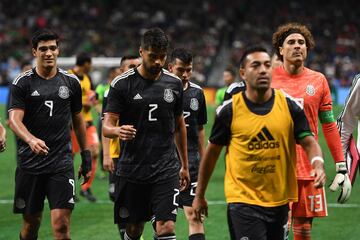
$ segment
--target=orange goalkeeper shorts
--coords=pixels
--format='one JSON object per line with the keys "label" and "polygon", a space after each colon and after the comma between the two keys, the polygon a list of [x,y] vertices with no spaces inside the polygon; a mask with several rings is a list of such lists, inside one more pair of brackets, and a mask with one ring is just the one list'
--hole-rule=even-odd
{"label": "orange goalkeeper shorts", "polygon": [[[99,139],[96,128],[94,125],[90,125],[90,126],[86,128],[86,137],[88,146],[99,144]],[[75,154],[80,152],[80,148],[74,130],[71,130],[72,151],[74,155]]]}
{"label": "orange goalkeeper shorts", "polygon": [[298,180],[298,202],[294,202],[291,207],[292,213],[292,217],[308,217],[306,218],[315,217],[323,217],[328,216],[326,199],[325,192],[324,188],[314,188],[312,180]]}

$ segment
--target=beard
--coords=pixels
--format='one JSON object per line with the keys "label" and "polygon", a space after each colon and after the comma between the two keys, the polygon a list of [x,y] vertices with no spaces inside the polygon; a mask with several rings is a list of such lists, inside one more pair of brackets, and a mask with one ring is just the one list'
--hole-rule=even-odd
{"label": "beard", "polygon": [[162,68],[161,66],[157,67],[152,67],[148,66],[144,61],[143,65],[146,71],[152,75],[157,75],[161,72]]}

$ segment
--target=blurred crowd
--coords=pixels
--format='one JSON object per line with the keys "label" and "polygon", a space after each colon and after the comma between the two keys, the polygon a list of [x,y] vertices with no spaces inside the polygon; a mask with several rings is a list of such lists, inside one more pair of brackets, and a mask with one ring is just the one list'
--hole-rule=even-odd
{"label": "blurred crowd", "polygon": [[356,17],[360,10],[360,5],[354,0],[342,2],[331,0],[306,2],[275,0],[270,2],[266,1],[232,0],[183,1],[177,0],[170,1],[150,0],[146,1],[112,0],[75,1],[61,0],[35,0],[30,2],[23,0],[12,1],[8,0],[2,0],[0,6],[0,85],[7,85],[20,71],[20,67],[23,61],[28,61],[32,59],[29,39],[34,30],[45,27],[52,28],[61,35],[61,57],[68,57],[73,56],[82,51],[88,52],[94,57],[119,57],[130,54],[137,54],[140,36],[147,28],[155,26],[161,27],[170,37],[173,47],[185,47],[192,50],[195,56],[194,63],[194,77],[205,84],[218,54],[222,46],[230,49],[230,56],[227,65],[236,66],[242,51],[247,44],[254,43],[262,44],[271,49],[271,37],[277,26],[288,21],[297,21],[308,25],[311,29],[316,42],[316,49],[310,53],[307,65],[324,73],[328,78],[333,86],[350,86],[352,77],[360,70],[360,51],[357,47],[360,42],[360,18]]}

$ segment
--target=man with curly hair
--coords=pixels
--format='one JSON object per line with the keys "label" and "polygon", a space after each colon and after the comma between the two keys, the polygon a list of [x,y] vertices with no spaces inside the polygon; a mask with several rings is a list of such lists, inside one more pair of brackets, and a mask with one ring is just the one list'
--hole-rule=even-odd
{"label": "man with curly hair", "polygon": [[[304,64],[310,49],[314,48],[315,44],[312,34],[306,26],[298,23],[288,23],[278,27],[272,38],[273,47],[283,64],[273,70],[273,76],[272,87],[280,89],[291,95],[304,110],[312,131],[317,139],[318,137],[318,118],[320,120],[326,141],[336,165],[336,169],[337,173],[329,189],[335,192],[340,186],[342,189],[338,202],[343,203],[349,198],[351,190],[351,184],[348,176],[347,169],[343,154],[340,140],[332,110],[332,100],[327,80],[323,74],[305,67]],[[312,174],[311,167],[304,151],[297,144],[297,176],[299,188],[299,201],[292,204],[293,231],[295,240],[311,239],[311,230],[313,218],[327,216],[327,210],[325,192],[323,188],[318,189],[314,188],[313,183],[314,178]]]}

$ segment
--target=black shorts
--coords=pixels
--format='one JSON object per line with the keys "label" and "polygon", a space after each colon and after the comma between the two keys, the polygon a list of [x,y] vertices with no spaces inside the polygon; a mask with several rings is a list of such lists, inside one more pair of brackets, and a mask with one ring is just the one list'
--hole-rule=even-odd
{"label": "black shorts", "polygon": [[287,239],[287,227],[288,213],[289,209],[288,204],[277,207],[262,207],[254,205],[245,204],[241,203],[229,203],[227,211],[228,222],[231,239],[235,240],[242,239],[272,240],[283,240]]}
{"label": "black shorts", "polygon": [[129,182],[126,178],[119,177],[116,179],[115,194],[114,217],[114,223],[135,223],[146,222],[150,220],[152,216],[155,216],[157,221],[166,221],[171,220],[175,222],[177,214],[179,189],[179,178],[177,175],[169,179],[160,182],[145,184],[140,184]]}
{"label": "black shorts", "polygon": [[[115,172],[113,173],[109,172],[109,186],[108,191],[110,200],[113,202],[115,201],[115,189],[116,179],[117,177]],[[118,162],[118,158],[112,158],[112,162],[113,161],[116,163]],[[117,167],[115,163],[115,169],[117,169]]]}
{"label": "black shorts", "polygon": [[180,191],[179,200],[179,207],[182,208],[183,208],[183,206],[191,207],[194,199],[197,185],[197,182],[191,182],[188,188],[181,192]]}
{"label": "black shorts", "polygon": [[13,210],[14,213],[32,214],[43,212],[45,196],[48,200],[50,209],[73,209],[74,207],[75,184],[74,177],[74,172],[73,168],[63,172],[47,174],[34,175],[17,168],[15,175],[15,192]]}

